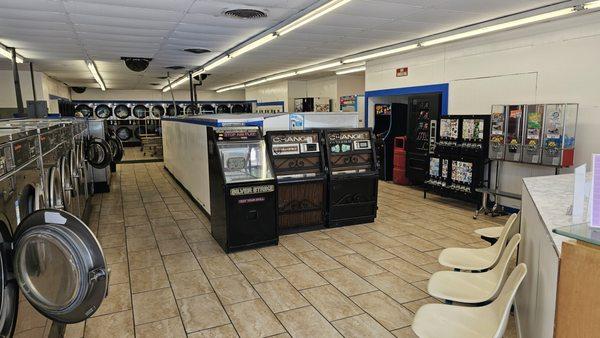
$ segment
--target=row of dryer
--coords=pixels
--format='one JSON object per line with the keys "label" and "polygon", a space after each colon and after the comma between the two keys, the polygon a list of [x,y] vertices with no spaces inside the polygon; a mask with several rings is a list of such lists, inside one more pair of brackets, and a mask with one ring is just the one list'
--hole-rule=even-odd
{"label": "row of dryer", "polygon": [[190,115],[209,114],[232,114],[253,113],[253,102],[204,102],[200,103],[182,102],[177,103],[167,102],[102,102],[74,101],[75,113],[80,112],[83,117],[105,119],[125,120],[148,119],[159,119],[163,116]]}
{"label": "row of dryer", "polygon": [[[108,271],[102,250],[93,233],[82,220],[90,193],[88,186],[88,164],[85,156],[87,125],[83,119],[62,119],[58,120],[10,120],[0,121],[0,284],[2,288],[0,302],[0,337],[16,335],[31,336],[60,336],[66,324],[85,320],[97,310],[107,293],[108,281]],[[36,311],[45,317],[34,315]]]}

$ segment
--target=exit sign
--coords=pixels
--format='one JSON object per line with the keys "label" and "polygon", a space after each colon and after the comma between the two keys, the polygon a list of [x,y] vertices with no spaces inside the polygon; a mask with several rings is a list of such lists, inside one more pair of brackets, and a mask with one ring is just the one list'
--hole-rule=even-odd
{"label": "exit sign", "polygon": [[404,77],[408,76],[408,67],[402,67],[404,68],[400,68],[396,69],[396,77]]}

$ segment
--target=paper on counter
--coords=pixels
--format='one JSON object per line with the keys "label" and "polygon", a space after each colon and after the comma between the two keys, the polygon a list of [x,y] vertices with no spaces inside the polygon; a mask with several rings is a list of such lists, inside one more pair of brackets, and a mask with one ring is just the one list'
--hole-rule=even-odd
{"label": "paper on counter", "polygon": [[583,223],[584,219],[584,206],[585,196],[586,174],[587,165],[585,164],[575,168],[574,175],[574,190],[573,199],[572,216],[572,220],[573,224]]}

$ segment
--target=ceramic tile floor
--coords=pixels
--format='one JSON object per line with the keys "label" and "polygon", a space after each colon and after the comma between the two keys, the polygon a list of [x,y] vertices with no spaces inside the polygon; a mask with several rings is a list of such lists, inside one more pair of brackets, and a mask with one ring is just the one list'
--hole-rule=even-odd
{"label": "ceramic tile floor", "polygon": [[143,152],[140,146],[136,146],[134,147],[124,147],[124,153],[122,161],[145,161],[162,159],[162,153],[155,157],[151,151]]}
{"label": "ceramic tile floor", "polygon": [[[502,223],[503,219],[472,219],[472,209],[462,204],[432,196],[425,201],[418,190],[385,183],[380,184],[379,215],[375,223],[282,236],[278,246],[226,255],[211,237],[208,220],[167,173],[161,163],[121,164],[113,177],[110,193],[94,196],[90,225],[97,234],[112,271],[108,297],[95,315],[84,323],[68,326],[68,337],[263,337],[268,336],[321,337],[413,337],[410,326],[415,312],[421,305],[437,301],[424,292],[430,274],[441,269],[436,257],[443,248],[453,246],[487,246],[472,231],[477,228]],[[507,336],[515,336],[512,323]]]}

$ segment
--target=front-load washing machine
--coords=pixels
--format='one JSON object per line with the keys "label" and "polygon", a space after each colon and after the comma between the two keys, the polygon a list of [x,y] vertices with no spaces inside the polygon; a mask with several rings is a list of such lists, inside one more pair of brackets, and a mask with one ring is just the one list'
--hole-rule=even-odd
{"label": "front-load washing machine", "polygon": [[40,155],[40,140],[36,130],[26,129],[21,129],[19,133],[13,134],[12,148],[15,171],[15,194],[16,198],[15,205],[16,219],[18,223],[34,212],[44,207],[44,192],[42,178],[43,178],[42,169],[43,168]]}
{"label": "front-load washing machine", "polygon": [[92,105],[93,104],[85,103],[78,103],[75,108],[75,112],[80,112],[84,118],[89,118],[93,117],[94,109]]}
{"label": "front-load washing machine", "polygon": [[231,113],[231,110],[229,105],[227,104],[219,104],[216,109],[216,113],[219,114],[227,114]]}
{"label": "front-load washing machine", "polygon": [[164,104],[160,103],[156,103],[152,104],[150,112],[150,118],[155,119],[160,119],[165,113],[165,108]]}
{"label": "front-load washing machine", "polygon": [[61,174],[59,166],[60,160],[64,152],[61,131],[62,127],[57,125],[49,126],[39,125],[38,129],[42,154],[43,177],[44,201],[44,208],[65,209],[63,194],[63,183],[61,179]]}
{"label": "front-load washing machine", "polygon": [[131,104],[125,103],[119,103],[114,105],[113,113],[114,117],[120,120],[130,119],[131,115]]}
{"label": "front-load washing machine", "polygon": [[212,104],[202,104],[200,109],[200,113],[203,114],[215,114],[216,110],[215,111],[215,106]]}
{"label": "front-load washing machine", "polygon": [[197,104],[192,103],[185,105],[184,111],[186,115],[198,115],[199,113],[199,108]]}
{"label": "front-load washing machine", "polygon": [[107,119],[113,116],[113,107],[112,103],[96,103],[94,107],[95,116],[100,119]]}
{"label": "front-load washing machine", "polygon": [[139,103],[134,105],[132,110],[133,112],[133,117],[136,119],[145,119],[149,116],[150,112],[150,104],[145,104]]}
{"label": "front-load washing machine", "polygon": [[174,106],[173,104],[169,104],[166,109],[166,111],[165,115],[168,116],[172,117],[173,116],[178,116],[183,114],[183,112],[184,108],[182,104],[177,104]]}

